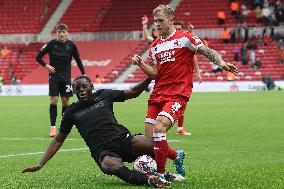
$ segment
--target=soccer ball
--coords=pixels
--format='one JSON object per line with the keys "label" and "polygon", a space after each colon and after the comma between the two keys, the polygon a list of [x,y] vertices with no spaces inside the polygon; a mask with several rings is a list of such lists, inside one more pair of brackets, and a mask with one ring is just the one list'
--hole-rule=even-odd
{"label": "soccer ball", "polygon": [[143,155],[139,157],[134,161],[133,169],[140,172],[144,174],[152,174],[156,172],[157,170],[157,164],[155,160],[151,157],[147,155]]}

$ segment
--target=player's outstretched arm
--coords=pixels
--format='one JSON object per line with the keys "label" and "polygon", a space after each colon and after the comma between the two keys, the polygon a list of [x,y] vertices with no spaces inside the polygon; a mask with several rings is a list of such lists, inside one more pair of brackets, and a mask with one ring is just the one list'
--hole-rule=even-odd
{"label": "player's outstretched arm", "polygon": [[150,35],[147,28],[148,20],[147,14],[146,16],[145,14],[142,18],[142,26],[143,30],[142,31],[143,37],[150,45],[154,40],[154,38],[150,36]]}
{"label": "player's outstretched arm", "polygon": [[205,46],[206,45],[203,45],[197,49],[197,52],[203,55],[209,59],[210,61],[219,66],[223,69],[223,70],[228,71],[234,74],[237,74],[238,72],[238,70],[233,64],[224,62],[218,53],[214,50]]}
{"label": "player's outstretched arm", "polygon": [[146,78],[142,81],[140,82],[130,89],[124,90],[124,92],[126,99],[129,99],[138,97],[148,86],[151,83],[152,79],[148,77]]}
{"label": "player's outstretched arm", "polygon": [[59,150],[67,136],[68,135],[60,132],[54,137],[54,138],[51,142],[49,146],[41,160],[35,166],[29,167],[26,168],[21,171],[22,173],[31,172],[35,172],[41,169],[56,153]]}
{"label": "player's outstretched arm", "polygon": [[138,55],[134,55],[132,58],[132,64],[139,66],[146,75],[150,78],[154,80],[156,79],[158,75],[158,71],[156,65],[150,66],[152,65],[147,65],[146,63],[142,61],[142,58]]}

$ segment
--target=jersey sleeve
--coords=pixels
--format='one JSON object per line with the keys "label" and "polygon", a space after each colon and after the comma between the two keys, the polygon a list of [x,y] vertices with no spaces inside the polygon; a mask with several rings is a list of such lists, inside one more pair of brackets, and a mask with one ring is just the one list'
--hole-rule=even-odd
{"label": "jersey sleeve", "polygon": [[199,39],[198,36],[195,35],[191,33],[187,32],[185,35],[185,36],[188,40],[187,47],[188,48],[193,51],[195,51],[200,47],[204,45],[202,41],[202,40]]}
{"label": "jersey sleeve", "polygon": [[81,61],[77,47],[74,43],[73,46],[73,50],[72,55],[76,61],[77,64],[83,76],[85,73],[85,72],[82,61]]}
{"label": "jersey sleeve", "polygon": [[45,54],[49,52],[50,45],[50,41],[49,43],[45,44],[40,50],[37,56],[36,57],[36,61],[41,65],[42,65],[44,68],[46,64],[42,58]]}
{"label": "jersey sleeve", "polygon": [[106,90],[105,91],[105,92],[107,95],[108,96],[112,99],[113,102],[122,102],[126,100],[125,93],[124,95],[124,90],[116,90],[108,89]]}
{"label": "jersey sleeve", "polygon": [[68,134],[70,133],[72,128],[74,124],[73,119],[72,121],[72,116],[70,114],[70,108],[67,108],[64,114],[60,125],[60,130],[58,130],[62,133]]}

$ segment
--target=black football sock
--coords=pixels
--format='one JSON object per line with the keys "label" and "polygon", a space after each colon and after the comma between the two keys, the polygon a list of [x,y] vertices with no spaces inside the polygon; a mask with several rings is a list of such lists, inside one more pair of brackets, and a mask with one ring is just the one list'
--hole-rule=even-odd
{"label": "black football sock", "polygon": [[128,183],[138,185],[148,185],[148,176],[142,173],[135,170],[130,170],[125,166],[124,166],[120,168],[115,175],[119,178]]}
{"label": "black football sock", "polygon": [[65,111],[68,107],[69,106],[62,106],[62,110],[61,115],[63,116]]}
{"label": "black football sock", "polygon": [[50,104],[49,112],[50,114],[50,120],[51,126],[55,126],[56,124],[57,110],[57,105],[54,105]]}

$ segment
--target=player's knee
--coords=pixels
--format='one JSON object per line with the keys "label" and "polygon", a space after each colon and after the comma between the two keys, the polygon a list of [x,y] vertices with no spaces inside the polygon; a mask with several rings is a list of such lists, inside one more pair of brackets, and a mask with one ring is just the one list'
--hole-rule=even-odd
{"label": "player's knee", "polygon": [[102,160],[101,163],[100,168],[102,172],[109,175],[113,175],[116,174],[117,171],[122,167],[123,167],[123,164],[121,159],[119,158],[114,158],[109,156],[105,156]]}
{"label": "player's knee", "polygon": [[58,101],[58,98],[51,98],[50,100],[50,104],[55,105],[57,105]]}

